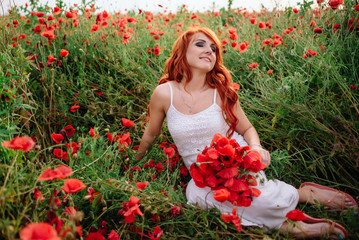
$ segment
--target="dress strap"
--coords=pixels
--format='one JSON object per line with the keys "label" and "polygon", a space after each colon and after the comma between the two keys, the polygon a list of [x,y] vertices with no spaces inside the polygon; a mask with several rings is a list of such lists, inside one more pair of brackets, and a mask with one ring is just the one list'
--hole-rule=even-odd
{"label": "dress strap", "polygon": [[215,87],[214,94],[214,105],[216,102],[216,89]]}
{"label": "dress strap", "polygon": [[173,100],[173,94],[172,87],[169,81],[168,83],[170,90],[171,102],[170,102],[172,106]]}

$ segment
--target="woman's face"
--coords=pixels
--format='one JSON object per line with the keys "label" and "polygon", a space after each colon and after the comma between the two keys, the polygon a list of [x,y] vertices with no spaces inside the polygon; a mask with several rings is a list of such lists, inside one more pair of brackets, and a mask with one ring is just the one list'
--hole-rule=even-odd
{"label": "woman's face", "polygon": [[213,41],[210,40],[205,34],[200,32],[193,35],[191,39],[187,50],[186,57],[188,63],[192,72],[195,71],[203,71],[205,74],[212,70],[215,64],[216,60],[216,46]]}

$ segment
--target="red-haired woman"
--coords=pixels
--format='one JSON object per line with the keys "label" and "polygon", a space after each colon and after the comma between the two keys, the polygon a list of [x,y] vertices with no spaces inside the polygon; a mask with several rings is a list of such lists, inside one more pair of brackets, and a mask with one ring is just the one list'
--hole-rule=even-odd
{"label": "red-haired woman", "polygon": [[[151,97],[149,110],[149,120],[148,125],[143,135],[136,158],[141,159],[155,139],[160,133],[165,116],[169,131],[187,168],[196,161],[199,151],[209,144],[215,134],[219,133],[230,138],[235,138],[241,146],[249,146],[260,153],[263,161],[268,167],[270,163],[270,153],[262,148],[257,132],[247,118],[239,103],[237,93],[233,90],[231,76],[228,70],[224,67],[221,52],[221,44],[214,32],[206,28],[193,28],[182,34],[174,44],[170,58],[166,62],[164,73]],[[287,222],[285,217],[288,212],[295,209],[299,202],[306,202],[315,203],[315,200],[337,209],[353,208],[357,206],[356,202],[348,195],[319,185],[307,184],[299,189],[278,180],[267,180],[264,173],[260,172],[258,182],[262,182],[258,188],[261,192],[260,197],[254,198],[250,207],[237,207],[237,212],[242,221],[242,226],[257,226],[269,229],[279,229],[299,238],[319,237],[328,234],[333,234],[341,238],[347,237],[347,231],[338,224],[320,219],[314,219],[309,217],[307,221],[299,221],[296,226]],[[209,187],[203,188],[197,187],[192,179],[187,186],[186,193],[188,203],[194,203],[205,209],[215,207],[224,213],[230,213],[235,206],[228,202],[220,203],[215,200]]]}

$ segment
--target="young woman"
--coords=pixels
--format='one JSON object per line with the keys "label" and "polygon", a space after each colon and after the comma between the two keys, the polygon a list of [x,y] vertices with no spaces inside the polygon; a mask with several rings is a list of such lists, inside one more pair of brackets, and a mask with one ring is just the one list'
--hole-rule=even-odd
{"label": "young woman", "polygon": [[[221,44],[214,32],[206,28],[195,28],[189,30],[181,35],[174,44],[170,58],[166,62],[164,74],[151,97],[149,111],[149,120],[148,125],[143,135],[136,158],[141,159],[154,141],[156,136],[160,135],[165,116],[169,131],[187,168],[196,160],[198,153],[210,144],[214,134],[219,133],[230,138],[235,138],[241,146],[249,146],[261,154],[262,162],[269,166],[271,161],[269,152],[262,148],[257,132],[247,118],[239,103],[237,94],[232,88],[231,76],[228,70],[224,67],[221,52]],[[329,220],[309,218],[305,221],[298,222],[294,225],[287,222],[285,217],[288,212],[296,208],[298,202],[308,202],[314,204],[316,200],[334,209],[340,210],[357,207],[355,200],[345,193],[311,183],[305,183],[299,190],[279,180],[267,181],[264,172],[260,172],[258,182],[262,182],[258,188],[262,194],[258,197],[254,198],[250,207],[237,207],[237,212],[242,221],[242,226],[257,226],[269,229],[278,229],[289,233],[298,238],[308,238],[333,235],[340,239],[347,237],[347,232],[343,227]],[[224,213],[230,213],[235,206],[228,202],[220,203],[215,200],[209,187],[203,188],[196,187],[192,178],[187,187],[186,192],[188,203],[198,204],[203,209],[215,207]]]}

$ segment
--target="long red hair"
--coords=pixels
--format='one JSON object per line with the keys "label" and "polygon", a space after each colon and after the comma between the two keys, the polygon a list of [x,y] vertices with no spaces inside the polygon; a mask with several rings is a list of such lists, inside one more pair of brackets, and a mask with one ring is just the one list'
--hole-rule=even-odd
{"label": "long red hair", "polygon": [[230,128],[227,132],[227,137],[231,137],[233,134],[238,123],[238,118],[234,110],[234,106],[238,100],[238,96],[232,87],[232,79],[231,75],[227,69],[223,64],[222,50],[221,43],[216,34],[211,30],[207,28],[191,28],[180,36],[173,45],[171,55],[166,62],[163,75],[159,81],[159,85],[171,81],[181,82],[185,78],[185,87],[192,80],[192,75],[186,56],[187,49],[191,39],[196,33],[203,33],[216,45],[216,61],[214,67],[206,76],[206,83],[212,88],[216,88],[222,101],[222,116],[228,124]]}

